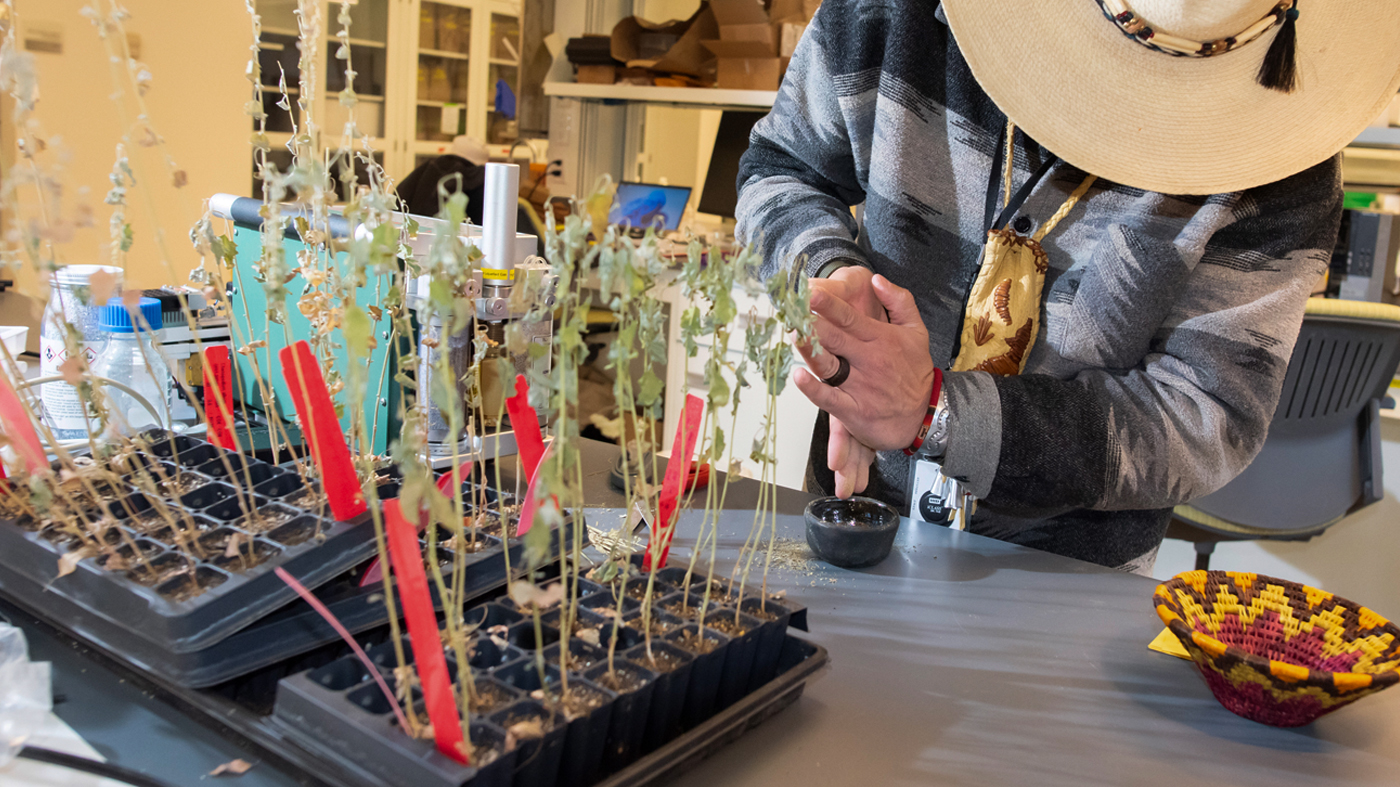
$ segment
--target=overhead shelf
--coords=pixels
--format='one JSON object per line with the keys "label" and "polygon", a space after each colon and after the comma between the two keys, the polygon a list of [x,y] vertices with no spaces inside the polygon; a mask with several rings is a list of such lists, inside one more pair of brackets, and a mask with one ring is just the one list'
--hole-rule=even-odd
{"label": "overhead shelf", "polygon": [[1389,147],[1400,148],[1400,127],[1389,127],[1385,128],[1367,127],[1352,142],[1352,146],[1369,147]]}
{"label": "overhead shelf", "polygon": [[545,95],[590,100],[632,102],[706,108],[730,108],[755,110],[771,108],[777,95],[776,91],[647,86],[619,84],[588,84],[546,81],[543,86]]}

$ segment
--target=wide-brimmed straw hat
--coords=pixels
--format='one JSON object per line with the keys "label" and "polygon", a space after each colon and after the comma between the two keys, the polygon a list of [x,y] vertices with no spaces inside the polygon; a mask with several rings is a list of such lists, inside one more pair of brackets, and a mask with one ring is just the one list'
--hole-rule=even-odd
{"label": "wide-brimmed straw hat", "polygon": [[1273,182],[1313,166],[1337,153],[1381,113],[1400,87],[1400,0],[1124,0],[943,0],[944,11],[958,45],[980,85],[1001,110],[1031,137],[1074,166],[1107,179],[1151,191],[1190,194],[1230,192]]}

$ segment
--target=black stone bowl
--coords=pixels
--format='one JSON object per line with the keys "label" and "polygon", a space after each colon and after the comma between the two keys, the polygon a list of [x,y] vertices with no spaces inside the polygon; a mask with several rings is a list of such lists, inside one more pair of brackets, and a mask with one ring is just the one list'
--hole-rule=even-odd
{"label": "black stone bowl", "polygon": [[819,559],[838,567],[857,568],[872,566],[884,560],[890,553],[899,526],[900,518],[898,512],[890,506],[877,500],[861,497],[842,498],[826,497],[809,502],[804,512],[808,545]]}

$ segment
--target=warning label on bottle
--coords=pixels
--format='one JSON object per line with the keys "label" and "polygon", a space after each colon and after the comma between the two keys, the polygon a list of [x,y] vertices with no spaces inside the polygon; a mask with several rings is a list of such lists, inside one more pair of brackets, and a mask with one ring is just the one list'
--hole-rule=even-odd
{"label": "warning label on bottle", "polygon": [[[77,390],[66,382],[59,381],[42,385],[41,398],[43,409],[42,419],[54,433],[55,438],[62,440],[86,439],[88,435],[87,425],[91,419],[94,429],[100,428],[95,418],[90,418],[86,406],[79,396]],[[44,377],[60,374],[60,367],[70,357],[62,338],[42,337],[40,343],[41,372]],[[95,350],[85,344],[82,350],[89,366],[97,359]]]}

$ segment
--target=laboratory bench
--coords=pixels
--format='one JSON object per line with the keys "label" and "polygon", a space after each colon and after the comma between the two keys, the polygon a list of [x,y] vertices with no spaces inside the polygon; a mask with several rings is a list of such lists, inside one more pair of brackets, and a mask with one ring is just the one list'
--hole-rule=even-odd
{"label": "laboratory bench", "polygon": [[[769,586],[808,606],[809,639],[825,648],[831,660],[795,703],[675,779],[677,787],[709,785],[1088,785],[1395,785],[1400,771],[1400,691],[1380,693],[1298,729],[1271,728],[1233,715],[1216,702],[1192,664],[1146,647],[1162,627],[1151,602],[1153,580],[933,525],[903,521],[893,554],[874,568],[852,571],[791,558],[803,536],[803,508],[812,496],[784,488],[777,496],[779,542],[787,559],[770,573]],[[108,759],[179,785],[197,785],[218,765],[238,757],[256,763],[249,772],[226,780],[239,787],[276,787],[320,783],[313,769],[299,769],[220,730],[207,713],[175,706],[164,691],[4,604],[0,610],[27,630],[34,659],[53,662],[57,715]],[[727,572],[752,526],[758,484],[739,478],[730,489],[721,523],[718,566]],[[622,498],[606,482],[616,447],[590,442],[584,446],[585,496],[589,507],[619,507]],[[671,565],[684,565],[701,513],[684,513]],[[595,521],[608,528],[614,512],[595,512]]]}

